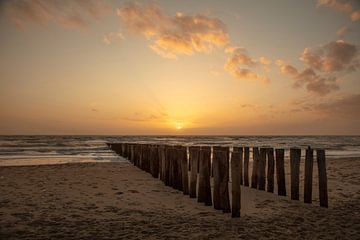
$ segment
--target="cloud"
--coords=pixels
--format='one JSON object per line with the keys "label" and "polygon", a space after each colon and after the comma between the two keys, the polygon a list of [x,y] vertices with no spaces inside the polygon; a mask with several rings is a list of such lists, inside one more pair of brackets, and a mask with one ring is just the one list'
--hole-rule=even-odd
{"label": "cloud", "polygon": [[359,66],[359,58],[358,47],[355,45],[340,40],[338,41],[334,41],[314,49],[305,48],[300,58],[300,60],[310,67],[318,70],[322,72],[329,73],[343,71],[352,71],[356,70]]}
{"label": "cloud", "polygon": [[137,3],[127,3],[117,9],[117,14],[127,30],[131,32],[143,35],[152,42],[149,46],[151,49],[162,57],[175,59],[180,55],[191,55],[195,52],[209,53],[216,47],[222,47],[229,43],[229,37],[224,24],[221,20],[198,14],[192,16],[178,13],[174,16],[168,16],[156,5],[152,4],[146,5],[141,5]]}
{"label": "cloud", "polygon": [[347,0],[318,0],[317,7],[321,7],[322,6],[331,8],[336,10],[340,12],[351,12],[353,8],[352,9],[352,4]]}
{"label": "cloud", "polygon": [[339,12],[348,13],[352,21],[356,21],[360,19],[360,9],[354,10],[354,8],[352,4],[352,1],[348,0],[318,0],[317,7],[326,7],[331,8]]}
{"label": "cloud", "polygon": [[269,58],[264,57],[260,57],[259,60],[260,63],[264,65],[270,65],[272,63],[271,60],[267,59]]}
{"label": "cloud", "polygon": [[296,88],[305,87],[307,91],[316,95],[324,96],[330,93],[339,89],[337,78],[333,77],[324,77],[319,75],[311,68],[307,68],[302,71],[298,71],[294,66],[287,64],[281,60],[277,60],[277,64],[280,68],[281,73],[290,77],[293,79],[293,87]]}
{"label": "cloud", "polygon": [[290,65],[286,64],[285,63],[283,60],[277,60],[276,63],[280,68],[280,72],[285,75],[288,75],[293,77],[298,75],[298,70],[294,67]]}
{"label": "cloud", "polygon": [[360,9],[358,10],[357,10],[353,12],[352,11],[351,17],[352,21],[356,21],[360,20]]}
{"label": "cloud", "polygon": [[23,0],[12,0],[6,2],[4,5],[5,13],[16,25],[20,29],[25,29],[30,23],[45,26],[52,22],[54,22],[59,25],[66,28],[78,28],[82,29],[87,27],[91,21],[98,19],[109,10],[108,6],[102,1],[88,0],[35,0],[31,1]]}
{"label": "cloud", "polygon": [[307,100],[293,101],[292,105],[296,107],[290,110],[292,112],[314,112],[318,114],[340,118],[352,118],[359,119],[360,113],[358,110],[360,107],[360,94],[342,94],[342,95],[331,98],[326,99],[321,102],[315,102]]}
{"label": "cloud", "polygon": [[342,27],[339,29],[338,28],[337,34],[340,39],[344,39],[345,35],[351,31],[348,27],[344,26]]}
{"label": "cloud", "polygon": [[[223,68],[235,77],[239,79],[254,80],[259,81],[264,83],[268,83],[271,81],[268,77],[260,75],[253,71],[252,68],[258,66],[261,62],[254,59],[249,56],[247,52],[244,48],[237,47],[230,47],[225,49],[225,52],[231,54],[228,58],[226,63]],[[264,57],[263,60],[265,59]]]}
{"label": "cloud", "polygon": [[344,117],[359,118],[360,116],[360,94],[349,94],[337,98],[334,100],[329,102],[325,102],[314,105],[313,108],[318,111],[325,113],[329,115],[336,115],[339,117]]}
{"label": "cloud", "polygon": [[118,32],[111,32],[103,36],[103,42],[107,45],[109,45],[116,41],[120,41],[124,39],[125,39],[122,33]]}
{"label": "cloud", "polygon": [[305,87],[308,92],[313,93],[320,96],[324,96],[332,92],[339,90],[339,82],[336,73],[340,73],[345,74],[359,69],[359,58],[358,47],[352,44],[344,42],[343,40],[338,40],[313,49],[305,48],[299,59],[304,63],[305,67],[301,72],[295,67],[279,59],[276,63],[280,68],[280,72],[284,75],[291,77],[294,81],[293,86],[295,88]]}
{"label": "cloud", "polygon": [[297,74],[294,78],[295,79],[294,86],[295,88],[305,86],[308,91],[316,94],[322,96],[324,96],[330,93],[339,89],[338,82],[337,84],[337,79],[334,77],[323,77],[317,74],[316,74],[314,70],[310,68],[308,68]]}

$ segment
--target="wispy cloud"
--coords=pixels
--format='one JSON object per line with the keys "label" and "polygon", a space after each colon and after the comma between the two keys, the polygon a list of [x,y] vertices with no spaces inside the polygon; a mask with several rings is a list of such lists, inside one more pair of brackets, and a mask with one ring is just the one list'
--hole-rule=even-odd
{"label": "wispy cloud", "polygon": [[341,27],[341,28],[337,30],[337,34],[340,39],[343,40],[346,34],[347,34],[352,31],[351,30],[349,27],[345,26]]}
{"label": "wispy cloud", "polygon": [[359,119],[360,113],[358,110],[360,107],[360,94],[341,94],[338,96],[332,97],[319,102],[315,102],[307,100],[293,101],[291,105],[294,106],[290,111],[295,112],[312,112],[317,114],[339,118],[348,118]]}
{"label": "wispy cloud", "polygon": [[125,39],[122,33],[120,32],[111,32],[109,33],[104,35],[103,40],[103,42],[107,45],[109,45],[116,41],[118,42]]}
{"label": "wispy cloud", "polygon": [[331,8],[339,12],[347,13],[351,19],[352,21],[356,21],[360,19],[360,9],[357,9],[355,10],[351,0],[318,0],[317,7],[326,7]]}
{"label": "wispy cloud", "polygon": [[191,55],[195,52],[200,52],[207,53],[211,52],[213,48],[225,46],[229,41],[229,37],[224,24],[220,19],[212,18],[200,14],[194,15],[187,15],[183,13],[178,13],[174,16],[169,16],[165,14],[159,6],[153,4],[143,5],[136,3],[127,3],[117,9],[117,14],[127,30],[134,33],[141,34],[151,41],[150,48],[159,55],[166,58],[175,59],[180,55]]}
{"label": "wispy cloud", "polygon": [[98,19],[110,10],[106,2],[93,0],[34,0],[30,1],[26,0],[13,0],[5,2],[4,7],[6,15],[14,22],[19,29],[25,29],[30,23],[45,26],[52,22],[66,28],[78,28],[83,29],[88,27],[89,23]]}
{"label": "wispy cloud", "polygon": [[261,57],[259,61],[250,57],[245,49],[240,47],[230,47],[225,49],[226,53],[230,54],[225,65],[224,64],[224,69],[236,78],[243,80],[252,80],[259,81],[263,83],[269,83],[270,79],[266,76],[262,76],[255,72],[254,68],[260,65],[266,65],[271,64],[271,61],[264,57]]}

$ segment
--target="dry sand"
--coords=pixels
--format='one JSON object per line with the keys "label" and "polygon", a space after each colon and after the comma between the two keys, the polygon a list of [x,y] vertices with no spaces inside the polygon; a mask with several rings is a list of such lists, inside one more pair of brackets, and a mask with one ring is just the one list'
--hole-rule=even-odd
{"label": "dry sand", "polygon": [[[206,207],[178,191],[165,187],[161,181],[127,163],[79,163],[54,165],[12,167],[0,167],[0,239],[157,239],[161,238],[166,239],[235,239],[239,238],[250,239],[360,239],[360,159],[339,159],[327,161],[329,193],[329,209],[319,207],[317,197],[314,196],[314,203],[310,205],[297,201],[291,201],[289,197],[280,197],[275,194],[242,187],[242,217],[237,219],[232,219],[229,214],[225,214],[210,207]],[[317,195],[317,182],[314,181],[314,195]],[[314,178],[318,177],[314,168]]]}

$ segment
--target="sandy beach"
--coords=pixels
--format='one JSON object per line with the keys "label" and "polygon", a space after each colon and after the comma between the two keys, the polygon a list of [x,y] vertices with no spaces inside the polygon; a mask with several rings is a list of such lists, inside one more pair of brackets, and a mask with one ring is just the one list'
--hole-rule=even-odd
{"label": "sandy beach", "polygon": [[[360,159],[337,159],[328,161],[329,209],[319,207],[316,198],[317,191],[314,192],[314,203],[309,205],[298,201],[291,201],[289,196],[283,197],[246,187],[242,187],[242,202],[241,219],[232,219],[229,214],[225,214],[210,207],[207,207],[171,188],[164,186],[162,182],[128,163],[81,163],[35,166],[0,167],[0,239],[131,239],[233,239],[237,238],[254,239],[360,239],[360,176],[358,172],[360,165]],[[316,190],[316,180],[313,185]]]}

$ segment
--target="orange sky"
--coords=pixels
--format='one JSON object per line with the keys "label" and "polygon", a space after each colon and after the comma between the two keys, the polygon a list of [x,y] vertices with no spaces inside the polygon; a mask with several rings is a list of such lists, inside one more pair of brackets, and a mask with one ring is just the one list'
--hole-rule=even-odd
{"label": "orange sky", "polygon": [[360,28],[360,5],[355,1],[249,1],[97,1],[47,1],[43,0],[31,1],[3,1],[0,5],[0,134],[219,134],[242,135],[265,134],[360,134],[360,59],[359,50]]}

